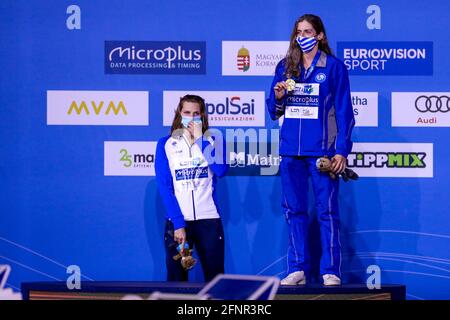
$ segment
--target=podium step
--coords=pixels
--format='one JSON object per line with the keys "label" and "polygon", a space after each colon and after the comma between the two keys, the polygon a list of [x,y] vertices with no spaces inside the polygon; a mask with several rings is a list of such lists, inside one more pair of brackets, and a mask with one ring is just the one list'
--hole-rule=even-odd
{"label": "podium step", "polygon": [[[205,283],[165,282],[81,282],[81,289],[68,290],[65,282],[30,282],[28,283],[22,283],[22,290],[23,298],[29,300],[117,300],[128,294],[138,295],[145,299],[154,291],[170,293],[197,294],[203,287]],[[344,284],[340,286],[328,287],[315,284],[309,284],[305,286],[280,286],[275,297],[276,300],[405,300],[406,294],[406,287],[403,285],[382,285],[380,289],[369,289],[365,284]]]}

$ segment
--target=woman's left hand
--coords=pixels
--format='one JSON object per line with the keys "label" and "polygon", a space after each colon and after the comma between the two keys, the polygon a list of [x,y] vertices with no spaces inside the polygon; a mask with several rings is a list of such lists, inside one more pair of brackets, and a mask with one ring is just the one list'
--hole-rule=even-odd
{"label": "woman's left hand", "polygon": [[332,158],[331,163],[331,168],[330,168],[333,173],[338,174],[342,173],[345,169],[347,164],[347,161],[345,157],[339,154],[337,154]]}
{"label": "woman's left hand", "polygon": [[196,123],[193,121],[191,121],[188,126],[188,130],[193,138],[194,138],[194,141],[201,137],[203,135],[202,128],[202,124],[200,123]]}

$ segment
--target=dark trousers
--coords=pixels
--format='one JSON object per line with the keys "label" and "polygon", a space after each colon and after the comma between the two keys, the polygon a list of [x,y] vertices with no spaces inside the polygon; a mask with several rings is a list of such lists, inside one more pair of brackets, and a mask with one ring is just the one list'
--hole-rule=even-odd
{"label": "dark trousers", "polygon": [[[195,250],[199,258],[203,271],[205,282],[212,280],[217,274],[224,273],[224,234],[222,222],[220,218],[216,219],[206,219],[191,221],[186,221],[185,232],[186,230],[186,240],[190,247]],[[172,221],[166,220],[165,231],[166,266],[167,268],[167,281],[188,281],[188,271],[185,271],[181,265],[181,261],[172,259],[178,254],[177,248],[178,244],[174,239],[174,229]]]}

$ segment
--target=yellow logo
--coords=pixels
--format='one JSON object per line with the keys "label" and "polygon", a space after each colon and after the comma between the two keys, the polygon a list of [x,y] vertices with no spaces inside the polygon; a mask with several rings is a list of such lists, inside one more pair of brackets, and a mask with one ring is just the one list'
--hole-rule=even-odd
{"label": "yellow logo", "polygon": [[[87,103],[83,100],[79,105],[73,100],[67,113],[70,116],[74,110],[79,116],[83,111],[87,115],[91,114]],[[124,115],[128,114],[123,101],[119,101],[117,108],[113,101],[110,101],[106,110],[104,113],[105,115],[109,115],[110,111],[113,111],[114,115],[118,115],[121,110]],[[91,110],[96,114],[94,115],[99,115],[102,111],[104,105],[104,101],[99,101],[101,102],[97,104],[94,100],[90,102]]]}

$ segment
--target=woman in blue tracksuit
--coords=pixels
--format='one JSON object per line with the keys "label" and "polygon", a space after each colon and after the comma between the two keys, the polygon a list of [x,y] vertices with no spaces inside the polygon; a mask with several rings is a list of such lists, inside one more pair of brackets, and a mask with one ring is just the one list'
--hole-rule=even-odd
{"label": "woman in blue tracksuit", "polygon": [[320,271],[325,285],[337,285],[341,283],[340,276],[341,251],[339,239],[338,179],[331,179],[327,173],[321,173],[316,167],[316,162],[319,157],[328,156],[332,161],[332,171],[339,173],[346,168],[346,159],[352,148],[351,133],[355,122],[352,108],[348,73],[344,64],[333,56],[327,40],[325,29],[320,17],[308,13],[296,20],[290,39],[290,44],[286,57],[278,63],[267,103],[269,114],[274,121],[284,115],[280,136],[280,153],[281,157],[280,170],[282,182],[282,207],[288,223],[289,233],[288,264],[288,276],[281,281],[282,285],[304,284],[309,271],[309,258],[307,238],[308,222],[308,177],[311,177],[320,228],[322,252]]}
{"label": "woman in blue tracksuit", "polygon": [[171,134],[159,140],[157,145],[155,167],[157,184],[166,210],[165,241],[167,276],[167,281],[188,281],[188,273],[181,265],[180,260],[175,261],[173,257],[177,255],[179,244],[183,248],[186,243],[197,251],[203,270],[205,281],[208,282],[218,274],[224,273],[224,234],[215,194],[217,178],[225,175],[227,168],[225,161],[224,143],[219,134],[215,140],[208,130],[208,121],[204,99],[195,95],[186,95],[180,99],[171,128]]}

